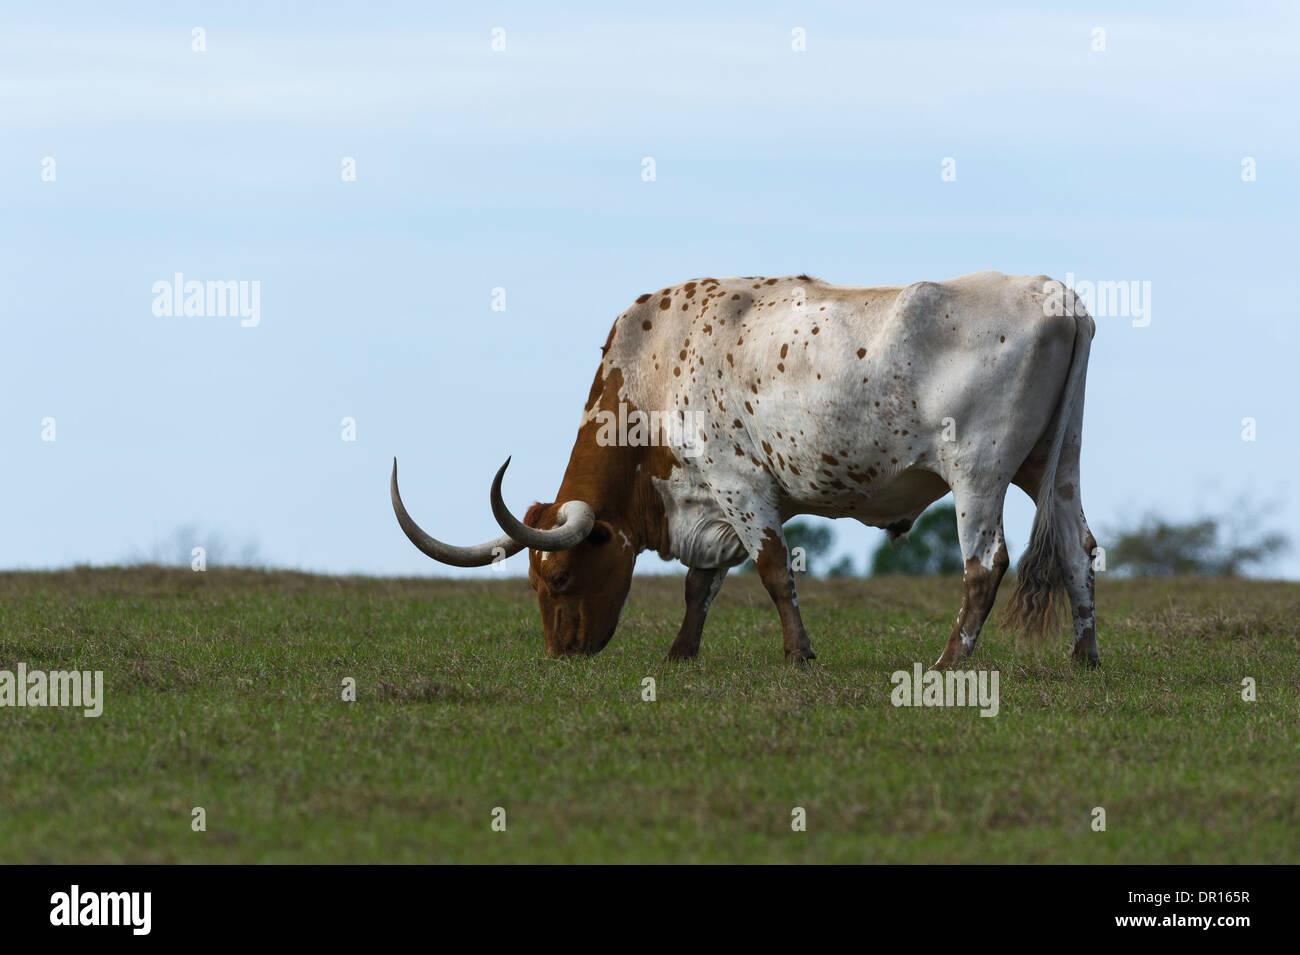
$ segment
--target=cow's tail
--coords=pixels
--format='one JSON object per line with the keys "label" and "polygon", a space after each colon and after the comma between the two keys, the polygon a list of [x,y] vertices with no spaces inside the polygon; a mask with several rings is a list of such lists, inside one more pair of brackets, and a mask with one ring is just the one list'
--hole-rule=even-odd
{"label": "cow's tail", "polygon": [[1041,640],[1060,626],[1060,607],[1068,606],[1062,533],[1056,505],[1056,477],[1064,440],[1074,411],[1083,400],[1090,345],[1095,325],[1071,290],[1065,289],[1063,295],[1067,315],[1073,316],[1076,325],[1073,349],[1066,380],[1051,425],[1052,442],[1039,489],[1035,497],[1036,509],[1029,543],[1017,566],[1015,588],[1002,614],[1001,626],[1035,640]]}

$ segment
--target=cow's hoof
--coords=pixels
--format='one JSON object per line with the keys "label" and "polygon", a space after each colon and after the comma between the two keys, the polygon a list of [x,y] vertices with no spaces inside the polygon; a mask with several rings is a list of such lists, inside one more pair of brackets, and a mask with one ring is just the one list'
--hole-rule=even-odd
{"label": "cow's hoof", "polygon": [[1082,665],[1087,669],[1093,669],[1100,668],[1100,657],[1096,652],[1088,653],[1083,653],[1076,649],[1072,654],[1072,659],[1077,663]]}
{"label": "cow's hoof", "polygon": [[675,643],[667,653],[665,660],[671,662],[680,662],[692,660],[697,656],[699,648],[698,645],[693,646],[685,645],[680,646]]}
{"label": "cow's hoof", "polygon": [[802,664],[817,658],[809,646],[786,652],[784,661],[788,664]]}

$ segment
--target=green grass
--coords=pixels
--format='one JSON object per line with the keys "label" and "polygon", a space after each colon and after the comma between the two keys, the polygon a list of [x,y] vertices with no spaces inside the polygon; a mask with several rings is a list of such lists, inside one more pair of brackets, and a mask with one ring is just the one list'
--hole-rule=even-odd
{"label": "green grass", "polygon": [[[732,576],[714,606],[697,663],[668,665],[662,659],[681,619],[681,580],[640,577],[612,645],[594,659],[545,659],[533,594],[522,580],[467,582],[316,577],[287,573],[139,569],[0,574],[0,669],[102,669],[106,704],[99,720],[61,709],[0,709],[0,862],[632,862],[1300,862],[1296,781],[1300,757],[1300,585],[1232,580],[1102,581],[1097,590],[1103,670],[1084,673],[1069,662],[1064,640],[1035,649],[987,627],[973,665],[1000,671],[1000,713],[984,719],[973,709],[909,709],[890,706],[890,673],[938,657],[960,600],[956,580],[805,581],[800,604],[819,659],[806,669],[784,668],[776,614],[755,579]],[[194,806],[207,809],[207,832],[190,831]],[[807,809],[807,832],[790,831],[794,806]],[[341,702],[344,677],[357,680],[359,701]],[[1258,682],[1258,702],[1242,702],[1241,679]],[[641,680],[657,680],[657,702],[641,701]],[[507,810],[506,832],[489,828],[496,805]],[[1089,827],[1097,805],[1108,813],[1105,833]]]}

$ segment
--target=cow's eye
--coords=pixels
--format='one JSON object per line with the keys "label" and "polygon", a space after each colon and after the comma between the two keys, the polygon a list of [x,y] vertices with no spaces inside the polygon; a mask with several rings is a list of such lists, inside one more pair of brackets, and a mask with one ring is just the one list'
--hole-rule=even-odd
{"label": "cow's eye", "polygon": [[593,527],[587,539],[587,543],[596,546],[600,546],[611,540],[612,532],[608,525],[598,521]]}

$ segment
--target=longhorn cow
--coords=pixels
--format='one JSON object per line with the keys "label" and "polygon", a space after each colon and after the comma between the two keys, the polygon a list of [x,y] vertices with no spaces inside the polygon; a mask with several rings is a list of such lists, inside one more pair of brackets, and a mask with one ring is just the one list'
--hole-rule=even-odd
{"label": "longhorn cow", "polygon": [[548,653],[593,655],[613,637],[640,552],[652,550],[686,565],[686,614],[668,658],[696,656],[707,612],[729,569],[750,557],[779,614],[787,662],[815,658],[800,616],[783,524],[795,514],[850,517],[898,536],[932,501],[953,492],[964,568],[962,605],[936,667],[952,665],[972,651],[1009,563],[1001,525],[1005,493],[1013,483],[1033,497],[1037,511],[1006,615],[1009,627],[1040,635],[1051,626],[1062,599],[1071,608],[1074,658],[1091,666],[1099,662],[1094,617],[1093,539],[1081,507],[1079,461],[1087,363],[1095,324],[1069,289],[1049,279],[982,272],[940,282],[869,288],[831,285],[809,277],[702,279],[642,295],[613,322],[555,503],[534,503],[519,521],[503,501],[501,487],[508,460],[491,483],[491,509],[505,535],[475,547],[453,547],[431,537],[410,518],[400,498],[395,459],[389,491],[398,522],[415,547],[439,562],[474,567],[529,549],[529,582],[537,594]]}

